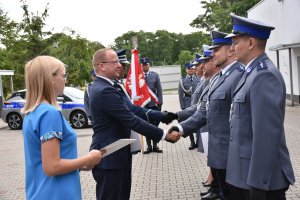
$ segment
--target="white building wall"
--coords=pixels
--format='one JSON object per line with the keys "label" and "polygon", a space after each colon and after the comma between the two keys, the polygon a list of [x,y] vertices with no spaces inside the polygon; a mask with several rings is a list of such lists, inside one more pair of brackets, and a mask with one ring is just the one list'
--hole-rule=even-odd
{"label": "white building wall", "polygon": [[[254,19],[264,22],[275,27],[275,30],[273,30],[267,44],[266,52],[275,65],[277,65],[276,51],[269,51],[269,47],[278,45],[283,44],[300,43],[300,0],[263,0],[248,11],[248,17]],[[300,70],[299,72],[300,65],[300,48],[295,48],[297,49],[292,49],[292,63],[293,89],[294,95],[300,95]],[[289,62],[288,50],[279,50],[279,61],[280,59],[279,67],[282,74],[286,83],[287,89],[287,94],[291,94]]]}
{"label": "white building wall", "polygon": [[163,90],[168,90],[177,89],[178,87],[179,82],[178,82],[181,76],[181,70],[180,65],[169,65],[165,66],[156,66],[150,67],[150,71],[154,71],[158,73],[159,75]]}

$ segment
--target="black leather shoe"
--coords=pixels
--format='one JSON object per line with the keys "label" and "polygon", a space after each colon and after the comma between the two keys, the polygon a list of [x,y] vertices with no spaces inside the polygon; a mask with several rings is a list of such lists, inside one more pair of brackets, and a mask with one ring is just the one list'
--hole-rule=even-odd
{"label": "black leather shoe", "polygon": [[142,153],[144,154],[148,154],[152,152],[152,148],[147,148],[147,150]]}
{"label": "black leather shoe", "polygon": [[209,192],[210,194],[210,188],[208,191],[204,192],[200,192],[200,196],[202,197],[208,194]]}
{"label": "black leather shoe", "polygon": [[202,185],[205,187],[210,187],[211,185],[211,183],[208,183],[208,182]]}
{"label": "black leather shoe", "polygon": [[140,153],[142,151],[138,150],[136,151],[131,152],[131,154],[135,155],[136,154]]}
{"label": "black leather shoe", "polygon": [[198,147],[194,144],[191,144],[189,148],[187,149],[192,150]]}
{"label": "black leather shoe", "polygon": [[162,151],[164,150],[160,150],[158,147],[154,147],[153,150],[153,152],[160,153],[164,152]]}
{"label": "black leather shoe", "polygon": [[204,196],[201,197],[202,200],[215,200],[219,199],[219,195],[211,192],[210,192]]}

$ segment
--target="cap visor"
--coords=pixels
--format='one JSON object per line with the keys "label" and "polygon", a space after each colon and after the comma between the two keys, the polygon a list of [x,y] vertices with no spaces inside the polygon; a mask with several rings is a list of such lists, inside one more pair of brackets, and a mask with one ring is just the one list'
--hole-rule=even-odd
{"label": "cap visor", "polygon": [[201,57],[200,60],[202,61],[207,60],[211,58],[211,56],[207,57]]}
{"label": "cap visor", "polygon": [[207,49],[212,50],[216,48],[222,46],[220,45],[215,45],[211,46]]}
{"label": "cap visor", "polygon": [[240,35],[241,34],[237,34],[231,33],[226,36],[224,37],[226,38],[230,38],[235,37]]}

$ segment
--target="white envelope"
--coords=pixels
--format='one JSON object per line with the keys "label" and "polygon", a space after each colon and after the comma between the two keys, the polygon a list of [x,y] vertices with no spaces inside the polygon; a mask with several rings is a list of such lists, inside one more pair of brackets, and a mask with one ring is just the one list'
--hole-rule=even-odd
{"label": "white envelope", "polygon": [[107,151],[103,154],[102,158],[103,158],[120,149],[136,141],[136,139],[122,139],[118,140],[100,149],[101,150],[105,150]]}

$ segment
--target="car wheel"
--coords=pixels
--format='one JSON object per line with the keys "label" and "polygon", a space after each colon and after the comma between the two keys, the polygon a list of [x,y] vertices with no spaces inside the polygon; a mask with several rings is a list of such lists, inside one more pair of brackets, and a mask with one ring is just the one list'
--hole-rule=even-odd
{"label": "car wheel", "polygon": [[22,127],[23,120],[21,115],[17,113],[10,113],[7,117],[7,121],[8,125],[10,128],[10,129],[14,130],[21,129]]}
{"label": "car wheel", "polygon": [[78,129],[87,127],[88,123],[88,119],[86,114],[82,111],[75,111],[71,114],[70,119],[71,126],[74,128],[77,128]]}

